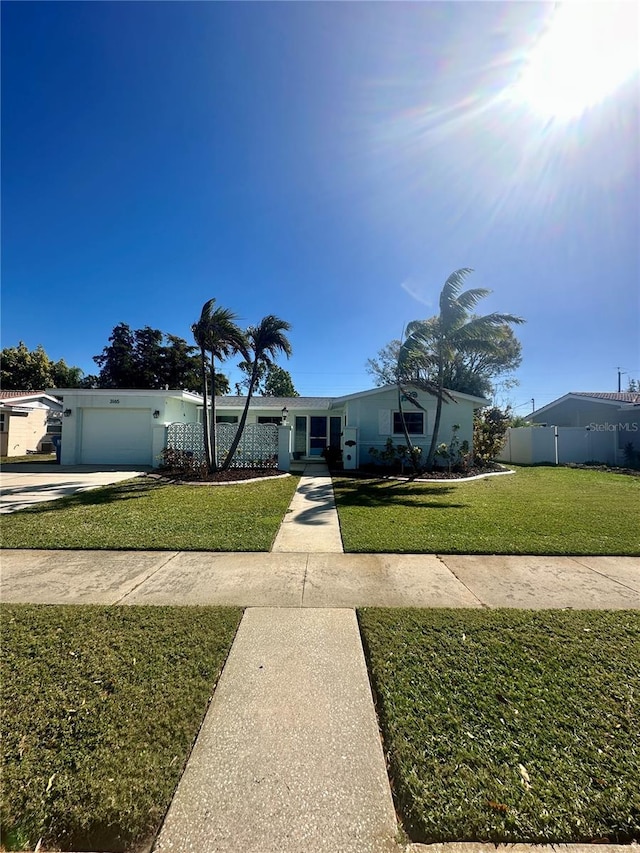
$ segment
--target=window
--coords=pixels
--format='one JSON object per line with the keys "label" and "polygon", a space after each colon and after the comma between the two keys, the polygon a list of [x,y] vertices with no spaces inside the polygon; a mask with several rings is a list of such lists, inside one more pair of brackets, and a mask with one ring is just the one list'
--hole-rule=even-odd
{"label": "window", "polygon": [[4,412],[0,413],[0,432],[5,432],[6,430],[6,415]]}
{"label": "window", "polygon": [[[419,435],[424,434],[424,412],[404,412],[404,418],[408,434]],[[400,412],[393,412],[393,430],[394,434],[404,434],[401,415]]]}
{"label": "window", "polygon": [[238,421],[238,416],[234,415],[216,415],[216,423],[223,423],[236,424]]}
{"label": "window", "polygon": [[273,424],[280,425],[282,422],[282,416],[258,416],[258,424]]}

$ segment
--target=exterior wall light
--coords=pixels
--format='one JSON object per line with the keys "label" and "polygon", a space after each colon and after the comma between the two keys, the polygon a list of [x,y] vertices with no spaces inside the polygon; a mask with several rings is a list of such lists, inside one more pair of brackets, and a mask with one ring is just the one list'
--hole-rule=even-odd
{"label": "exterior wall light", "polygon": [[282,425],[286,425],[287,423],[288,410],[286,406],[284,406],[281,411],[282,417]]}
{"label": "exterior wall light", "polygon": [[72,411],[70,408],[66,408],[63,413],[64,417],[70,417],[72,413]]}
{"label": "exterior wall light", "polygon": [[160,415],[160,412],[157,408],[153,413],[153,417],[154,419],[158,419]]}

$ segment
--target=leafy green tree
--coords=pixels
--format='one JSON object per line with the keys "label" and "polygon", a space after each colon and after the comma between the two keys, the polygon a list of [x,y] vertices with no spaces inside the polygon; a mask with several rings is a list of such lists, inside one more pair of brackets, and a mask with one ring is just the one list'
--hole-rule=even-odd
{"label": "leafy green tree", "polygon": [[[444,370],[444,384],[447,389],[482,397],[492,397],[498,385],[511,387],[515,379],[498,380],[515,370],[521,363],[521,346],[508,323],[494,328],[483,352],[469,351],[455,352]],[[396,338],[379,350],[376,357],[367,360],[366,368],[377,386],[395,384],[398,361],[402,342]],[[405,359],[402,381],[406,382],[437,379],[434,365],[425,364],[418,350],[414,359]],[[438,318],[434,317],[422,322],[433,325]]]}
{"label": "leafy green tree", "polygon": [[[253,391],[253,396],[282,397],[295,397],[299,396],[294,386],[290,373],[276,364],[267,364],[263,362],[258,365]],[[250,361],[243,361],[238,364],[238,368],[246,374],[245,378],[235,383],[236,393],[240,396],[247,392],[254,374],[254,364]]]}
{"label": "leafy green tree", "polygon": [[146,326],[142,329],[133,332],[134,344],[133,360],[136,383],[133,387],[140,388],[163,388],[166,383],[165,360],[165,349],[163,345],[163,333],[159,330]]}
{"label": "leafy green tree", "polygon": [[102,353],[93,359],[100,368],[98,377],[86,377],[90,384],[86,387],[157,389],[168,387],[198,392],[201,388],[200,371],[200,360],[197,354],[197,348],[188,344],[184,339],[147,326],[133,331],[127,324],[121,323],[115,326],[109,339],[109,345],[104,348]]}
{"label": "leafy green tree", "polygon": [[63,358],[51,364],[52,376],[52,387],[59,388],[80,388],[83,380],[83,372],[80,368],[67,365]]}
{"label": "leafy green tree", "polygon": [[298,397],[299,395],[293,384],[292,378],[289,372],[281,368],[275,364],[271,364],[268,369],[263,392],[264,396],[271,397]]}
{"label": "leafy green tree", "polygon": [[[252,361],[247,360],[243,360],[238,364],[238,368],[245,374],[243,379],[235,383],[236,392],[238,396],[245,395],[251,385],[252,377],[254,374],[254,366]],[[253,390],[253,395],[264,395],[264,384],[267,374],[267,364],[261,363],[257,369]]]}
{"label": "leafy green tree", "polygon": [[247,329],[246,337],[251,355],[247,353],[244,359],[252,364],[251,376],[244,407],[236,433],[223,464],[221,468],[226,469],[230,466],[244,430],[246,422],[251,398],[260,372],[260,368],[264,365],[267,369],[273,365],[273,360],[279,352],[284,352],[288,358],[291,354],[291,345],[285,333],[289,331],[291,327],[289,323],[273,315],[266,315],[258,326],[251,326]]}
{"label": "leafy green tree", "polygon": [[128,324],[120,323],[113,328],[109,340],[109,344],[103,349],[102,354],[94,356],[93,360],[100,369],[98,380],[99,387],[106,388],[130,389],[139,387],[139,375],[135,352],[136,341],[135,336]]}
{"label": "leafy green tree", "polygon": [[[478,302],[489,295],[491,291],[481,288],[462,290],[465,279],[473,270],[464,267],[451,274],[446,281],[439,298],[439,315],[426,321],[415,321],[407,326],[407,336],[400,349],[398,364],[397,385],[400,390],[409,365],[414,370],[417,363],[421,366],[418,378],[413,378],[411,382],[437,398],[432,438],[425,463],[427,469],[432,469],[436,450],[443,402],[454,399],[447,392],[445,381],[460,354],[468,356],[485,356],[494,352],[496,347],[495,339],[496,331],[508,326],[524,323],[522,318],[509,314],[495,313],[479,316],[472,313]],[[413,405],[419,405],[412,398]]]}
{"label": "leafy green tree", "polygon": [[40,344],[31,352],[24,342],[20,341],[17,347],[4,348],[0,354],[1,364],[1,385],[4,390],[44,390],[49,387],[79,387],[83,371],[79,368],[67,366],[63,359],[53,363]]}
{"label": "leafy green tree", "polygon": [[[217,463],[215,399],[216,376],[215,361],[222,361],[233,354],[241,353],[245,359],[249,359],[247,340],[243,332],[235,323],[236,315],[227,309],[221,307],[215,308],[215,299],[211,299],[204,303],[199,320],[192,327],[194,338],[200,350],[201,384],[204,402],[203,413],[204,442],[207,467],[209,472],[217,471]],[[211,407],[210,412],[207,400],[208,395],[207,380],[207,355],[209,358],[211,387],[214,391],[209,395]]]}

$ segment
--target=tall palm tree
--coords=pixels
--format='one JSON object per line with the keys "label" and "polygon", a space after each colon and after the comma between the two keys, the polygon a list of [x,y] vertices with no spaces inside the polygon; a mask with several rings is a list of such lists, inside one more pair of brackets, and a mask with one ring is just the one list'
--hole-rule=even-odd
{"label": "tall palm tree", "polygon": [[[192,327],[194,338],[200,350],[202,383],[204,404],[203,413],[203,426],[206,461],[209,472],[217,470],[215,395],[216,383],[215,360],[221,361],[233,354],[240,352],[244,358],[248,358],[247,339],[235,322],[236,315],[227,309],[219,307],[215,308],[215,299],[211,299],[203,304],[200,318]],[[210,357],[211,405],[210,412],[207,401],[207,352]]]}
{"label": "tall palm tree", "polygon": [[526,322],[521,318],[511,314],[494,313],[482,316],[472,315],[473,310],[479,301],[491,293],[489,289],[478,288],[461,291],[465,280],[472,270],[467,267],[453,272],[446,281],[439,298],[440,315],[425,321],[415,321],[407,326],[407,337],[400,349],[398,376],[402,373],[402,365],[416,358],[421,359],[426,374],[432,376],[433,380],[416,383],[437,398],[432,438],[425,465],[428,469],[433,466],[441,417],[443,401],[453,399],[444,386],[444,379],[448,368],[459,353],[481,353],[491,351],[495,346],[496,330],[502,327]]}
{"label": "tall palm tree", "polygon": [[223,470],[229,468],[242,436],[246,422],[251,398],[259,378],[262,368],[267,368],[274,364],[274,359],[279,352],[283,352],[288,358],[292,351],[291,345],[285,333],[289,331],[291,327],[289,323],[273,315],[268,315],[263,318],[258,326],[250,326],[246,332],[246,338],[251,355],[245,356],[245,360],[251,364],[251,373],[244,407],[237,431],[222,466]]}

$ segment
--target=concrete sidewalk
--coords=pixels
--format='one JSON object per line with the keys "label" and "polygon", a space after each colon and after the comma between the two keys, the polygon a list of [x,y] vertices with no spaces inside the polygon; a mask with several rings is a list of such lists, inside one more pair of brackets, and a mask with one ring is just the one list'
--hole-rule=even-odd
{"label": "concrete sidewalk", "polygon": [[640,557],[572,557],[443,555],[173,552],[2,550],[1,557],[0,597],[5,602],[131,604],[188,604],[322,608],[371,606],[410,607],[491,607],[605,609],[640,608]]}

